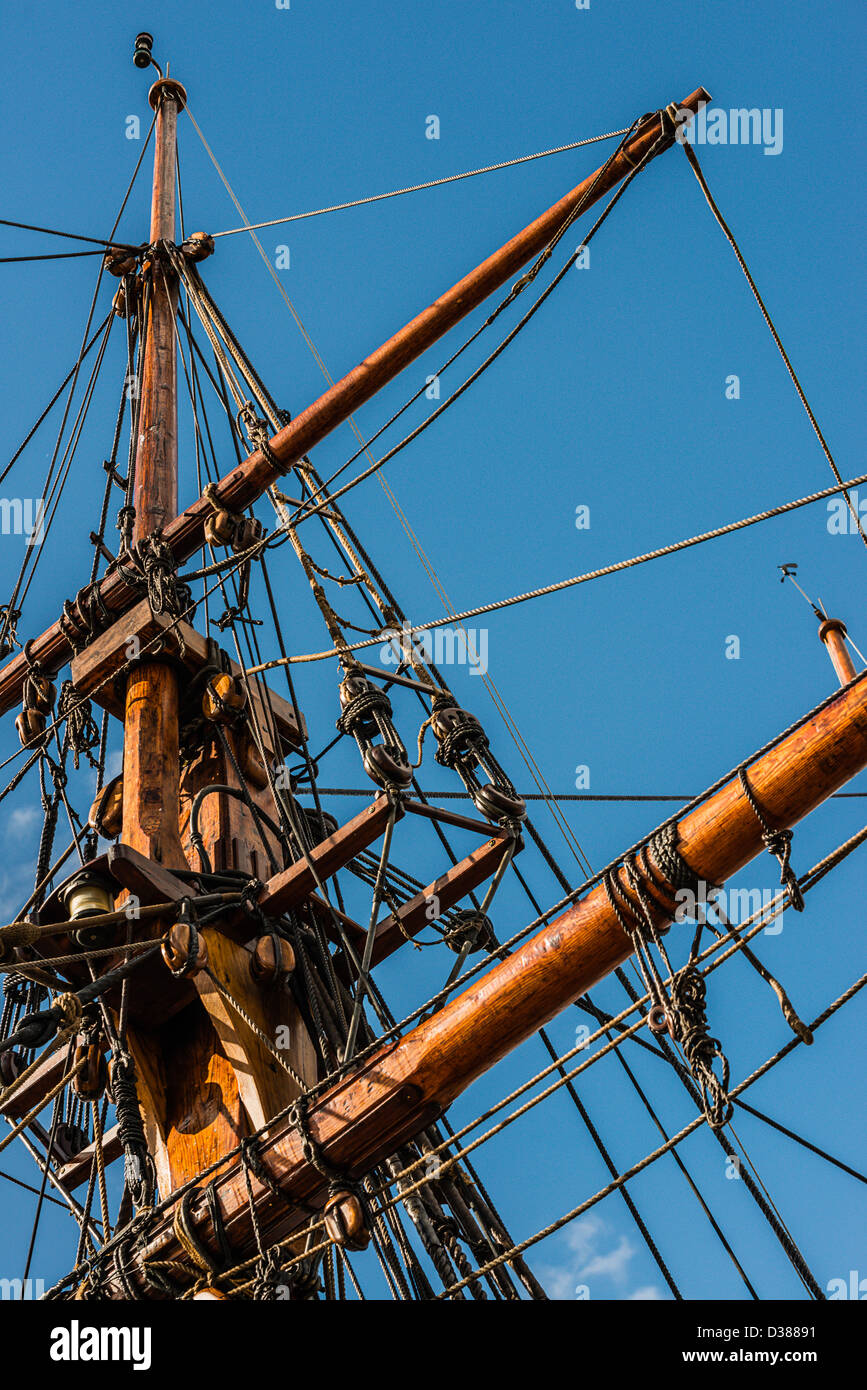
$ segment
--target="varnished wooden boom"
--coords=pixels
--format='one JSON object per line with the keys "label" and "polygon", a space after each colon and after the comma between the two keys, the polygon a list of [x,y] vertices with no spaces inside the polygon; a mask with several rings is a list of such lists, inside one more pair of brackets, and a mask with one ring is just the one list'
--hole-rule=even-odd
{"label": "varnished wooden boom", "polygon": [[[357,1176],[424,1127],[476,1078],[627,958],[632,949],[600,885],[402,1039],[376,1053],[358,1072],[333,1087],[309,1108],[309,1130],[331,1165]],[[867,672],[858,681],[749,768],[749,784],[768,821],[776,828],[791,827],[867,765]],[[762,828],[736,777],[679,823],[679,850],[695,872],[711,884],[721,884],[763,850]],[[285,1192],[305,1201],[321,1201],[322,1175],[304,1158],[300,1133],[285,1123],[273,1127],[261,1150],[263,1163]],[[218,1180],[216,1189],[231,1245],[240,1259],[255,1250],[244,1175],[237,1162]],[[303,1217],[253,1178],[258,1221],[270,1241],[285,1234]],[[173,1257],[179,1253],[167,1218],[148,1246],[147,1258]],[[210,1243],[210,1226],[200,1201],[192,1207],[200,1240]],[[673,888],[660,891],[673,904]]]}
{"label": "varnished wooden boom", "polygon": [[[302,412],[269,442],[281,471],[288,469],[401,371],[520,270],[529,259],[541,251],[572,211],[585,199],[587,209],[613,189],[658,139],[661,123],[655,118],[647,120],[601,178],[597,170],[436,300]],[[258,449],[218,482],[216,495],[227,509],[240,512],[255,501],[280,474]],[[203,545],[205,520],[212,512],[211,502],[200,498],[164,527],[164,534],[179,565]],[[31,653],[46,669],[56,673],[72,653],[58,621],[32,642]],[[28,664],[20,653],[0,671],[0,714],[13,707],[19,699]],[[108,612],[122,613],[138,598],[115,570],[103,580],[99,593]],[[702,87],[680,102],[680,109],[696,112],[710,97]]]}

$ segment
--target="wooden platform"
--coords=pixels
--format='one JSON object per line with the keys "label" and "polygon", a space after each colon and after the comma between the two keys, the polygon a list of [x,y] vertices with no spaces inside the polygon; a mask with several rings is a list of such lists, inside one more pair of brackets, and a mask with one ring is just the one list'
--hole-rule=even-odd
{"label": "wooden platform", "polygon": [[[128,662],[131,643],[137,642],[144,659],[153,659],[155,647],[147,648],[161,634],[165,634],[165,652],[180,663],[192,678],[202,670],[209,659],[207,638],[184,621],[176,625],[183,638],[184,650],[181,654],[171,617],[167,615],[153,615],[147,599],[144,599],[100,635],[71,661],[71,674],[74,688],[122,721],[124,717],[124,695],[116,688],[113,675]],[[294,749],[300,748],[307,736],[302,714],[297,717],[292,706],[272,690],[268,690],[267,699],[263,699],[259,676],[250,680],[255,718],[267,742],[273,719],[280,741]],[[241,668],[230,659],[229,670],[240,682],[243,678]],[[271,748],[276,755],[280,748]]]}

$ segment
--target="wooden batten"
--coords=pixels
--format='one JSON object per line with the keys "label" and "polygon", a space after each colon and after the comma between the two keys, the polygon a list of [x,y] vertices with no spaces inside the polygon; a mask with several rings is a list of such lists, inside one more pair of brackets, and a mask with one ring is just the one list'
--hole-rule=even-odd
{"label": "wooden batten", "polygon": [[[89,1180],[96,1147],[95,1143],[91,1142],[58,1170],[57,1177],[68,1191],[72,1191]],[[117,1126],[117,1124],[103,1134],[103,1157],[105,1165],[108,1166],[124,1155]]]}
{"label": "wooden batten", "polygon": [[[453,908],[471,892],[493,876],[512,842],[508,835],[497,835],[478,847],[400,907],[397,913],[389,914],[377,923],[371,959],[372,967],[387,958],[403,944],[432,923],[429,913],[432,900],[437,901],[440,916]],[[363,952],[366,929],[341,914],[337,914],[357,954]],[[334,931],[330,906],[313,894],[310,900],[327,933],[335,940],[339,939]],[[337,957],[337,966],[344,979],[354,978],[355,970],[343,957]],[[518,840],[514,853],[520,852],[521,845]]]}
{"label": "wooden batten", "polygon": [[440,913],[444,913],[456,905],[469,893],[493,876],[512,842],[509,836],[499,835],[488,840],[422,890],[399,909],[395,914],[391,914],[377,924],[371,963],[377,964],[398,949],[406,937],[413,937],[430,924],[429,908],[432,898],[438,902]]}
{"label": "wooden batten", "polygon": [[[368,807],[311,850],[308,857],[298,861],[266,882],[258,898],[258,905],[266,915],[278,916],[299,904],[316,889],[316,877],[323,882],[343,867],[357,854],[371,844],[383,834],[393,809],[387,794],[380,794]],[[311,863],[315,867],[316,876],[311,868]]]}
{"label": "wooden batten", "polygon": [[11,1120],[18,1120],[27,1114],[61,1079],[67,1070],[68,1058],[68,1047],[61,1047],[42,1059],[28,1078],[7,1097],[0,1091],[0,1114]]}
{"label": "wooden batten", "polygon": [[[77,692],[88,697],[117,717],[123,719],[124,703],[112,675],[129,660],[131,650],[142,650],[147,661],[149,644],[165,633],[165,654],[191,678],[200,672],[208,662],[208,646],[206,638],[185,621],[177,625],[183,638],[184,650],[182,655],[172,626],[173,621],[167,614],[153,615],[147,599],[143,599],[120,619],[93,640],[71,663],[71,678]],[[272,711],[278,737],[291,748],[299,749],[307,735],[302,715],[297,718],[291,705],[270,688],[264,700],[257,678],[250,681],[255,718],[272,753],[278,755],[281,749],[271,747]],[[241,668],[230,659],[228,671],[243,683]]]}

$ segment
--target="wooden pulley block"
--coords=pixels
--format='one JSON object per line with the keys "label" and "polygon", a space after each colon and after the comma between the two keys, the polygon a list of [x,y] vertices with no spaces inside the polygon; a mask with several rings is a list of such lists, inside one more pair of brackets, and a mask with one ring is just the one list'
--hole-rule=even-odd
{"label": "wooden pulley block", "polygon": [[46,715],[52,711],[56,692],[54,683],[44,675],[35,675],[31,672],[27,678],[25,686],[27,707],[38,710]]}
{"label": "wooden pulley block", "polygon": [[171,927],[168,938],[161,946],[161,953],[164,961],[171,973],[177,978],[193,976],[205,969],[208,963],[207,945],[203,937],[191,922],[180,920]]}
{"label": "wooden pulley block", "polygon": [[430,724],[431,730],[439,744],[460,725],[464,729],[457,751],[462,755],[472,750],[472,743],[479,736],[484,737],[482,726],[474,716],[455,705],[445,705],[433,710]]}
{"label": "wooden pulley block", "polygon": [[264,536],[264,526],[256,517],[238,516],[234,540],[234,548],[238,553],[249,549]]}
{"label": "wooden pulley block", "polygon": [[250,958],[250,970],[253,980],[259,985],[272,985],[290,976],[296,967],[295,954],[290,943],[275,933],[270,933],[259,937]]}
{"label": "wooden pulley block", "polygon": [[239,762],[243,772],[248,781],[258,789],[264,789],[268,784],[268,774],[264,763],[252,738],[248,736],[242,739],[239,751]]}
{"label": "wooden pulley block", "polygon": [[326,1203],[324,1210],[324,1222],[326,1232],[333,1243],[348,1251],[363,1251],[369,1243],[370,1234],[367,1228],[362,1207],[358,1197],[348,1187],[335,1190]]}
{"label": "wooden pulley block", "polygon": [[120,833],[122,828],[123,806],[123,775],[118,775],[103,787],[91,805],[88,820],[89,825],[105,838],[114,840]]}
{"label": "wooden pulley block", "polygon": [[105,267],[111,274],[119,278],[135,272],[137,262],[136,256],[126,248],[110,247],[106,250],[104,263]]}
{"label": "wooden pulley block", "polygon": [[0,1080],[3,1086],[10,1086],[22,1072],[27,1064],[25,1054],[18,1050],[12,1049],[0,1053]]}
{"label": "wooden pulley block", "polygon": [[208,543],[213,546],[227,546],[231,545],[235,537],[238,521],[237,515],[225,509],[216,508],[205,520],[205,537]]}
{"label": "wooden pulley block", "polygon": [[55,1128],[54,1149],[61,1162],[69,1162],[88,1146],[89,1138],[83,1127],[62,1122]]}
{"label": "wooden pulley block", "polygon": [[221,673],[212,678],[207,684],[202,700],[202,711],[206,719],[219,723],[229,724],[234,722],[241,714],[246,703],[246,693],[244,689],[234,677],[226,673]]}
{"label": "wooden pulley block", "polygon": [[22,747],[27,747],[44,735],[46,727],[46,716],[38,710],[33,708],[22,710],[16,718],[15,727]]}
{"label": "wooden pulley block", "polygon": [[74,1077],[72,1083],[75,1093],[80,1099],[90,1101],[99,1099],[105,1092],[108,1079],[107,1065],[101,1047],[95,1042],[82,1037],[77,1040],[73,1060],[74,1065],[85,1063]]}
{"label": "wooden pulley block", "polygon": [[200,231],[191,234],[181,245],[180,249],[185,258],[192,262],[199,262],[213,254],[215,247],[214,236]]}
{"label": "wooden pulley block", "polygon": [[127,312],[126,293],[123,282],[118,288],[112,300],[112,308],[115,315],[122,318],[126,317]]}

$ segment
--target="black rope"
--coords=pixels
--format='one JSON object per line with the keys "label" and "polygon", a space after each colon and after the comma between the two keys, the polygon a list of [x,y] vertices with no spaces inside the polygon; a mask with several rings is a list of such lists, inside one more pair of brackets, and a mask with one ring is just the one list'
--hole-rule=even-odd
{"label": "black rope", "polygon": [[[0,225],[19,229],[35,231],[67,239],[72,239],[92,243],[102,247],[114,247],[132,252],[136,252],[142,248],[107,240],[90,237],[35,225],[0,218]],[[142,150],[136,170],[138,171],[144,151]],[[114,231],[120,218],[119,214],[112,232]],[[121,214],[125,205],[126,199],[121,209]]]}

